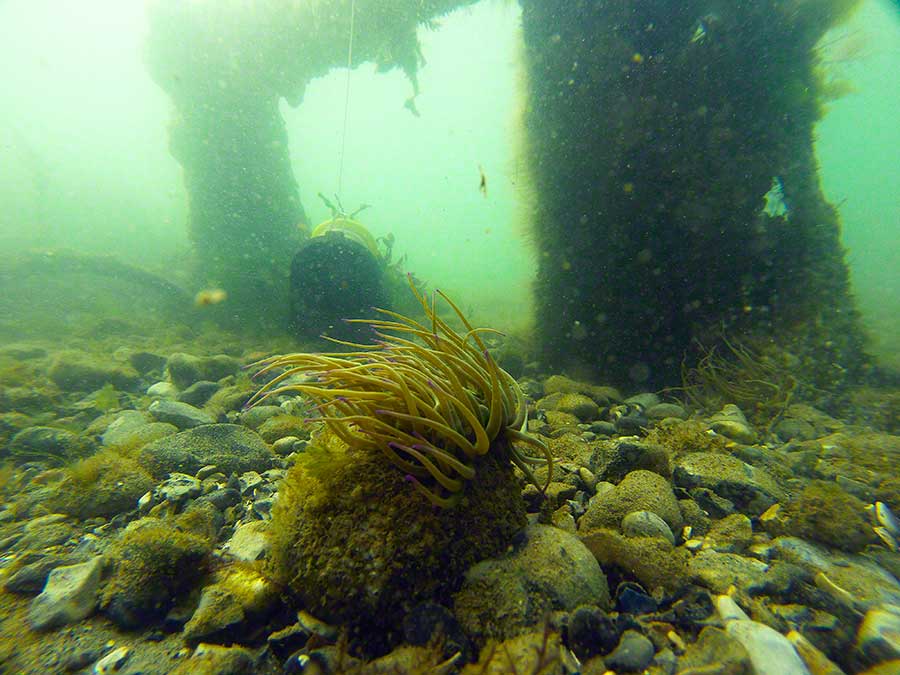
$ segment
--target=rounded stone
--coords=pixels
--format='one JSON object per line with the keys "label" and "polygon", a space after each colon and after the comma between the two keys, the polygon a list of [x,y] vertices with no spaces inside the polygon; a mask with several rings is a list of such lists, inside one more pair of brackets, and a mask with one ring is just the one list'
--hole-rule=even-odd
{"label": "rounded stone", "polygon": [[264,471],[270,468],[274,455],[259,435],[243,426],[230,424],[215,424],[201,426],[153,441],[141,450],[138,460],[153,476],[161,477],[172,472],[194,474],[205,465],[214,464],[226,475],[236,472],[240,474],[252,470]]}
{"label": "rounded stone", "polygon": [[675,539],[673,532],[663,519],[651,511],[643,510],[629,512],[622,520],[621,525],[622,532],[629,537],[662,537],[674,545]]}
{"label": "rounded stone", "polygon": [[635,511],[651,511],[664,520],[671,530],[679,530],[684,522],[678,504],[668,480],[656,473],[645,470],[637,470],[631,472],[613,489],[601,494],[598,487],[598,493],[590,501],[586,512],[579,522],[579,530],[584,531],[601,527],[619,527],[624,517],[629,513]]}
{"label": "rounded stone", "polygon": [[623,634],[615,650],[604,659],[607,667],[616,671],[628,673],[641,672],[650,665],[655,653],[654,645],[648,638],[634,630],[627,630]]}

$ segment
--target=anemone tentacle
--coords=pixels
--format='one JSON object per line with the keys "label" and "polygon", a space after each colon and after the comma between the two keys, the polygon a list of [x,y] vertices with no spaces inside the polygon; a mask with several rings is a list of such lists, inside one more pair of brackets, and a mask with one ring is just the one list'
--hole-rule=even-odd
{"label": "anemone tentacle", "polygon": [[[372,345],[331,339],[352,350],[340,354],[300,353],[269,357],[255,364],[259,375],[282,369],[249,400],[248,407],[276,395],[294,393],[309,397],[323,416],[317,418],[347,445],[380,452],[404,474],[405,480],[432,503],[443,508],[458,504],[467,481],[478,479],[473,462],[503,440],[511,461],[544,493],[552,477],[553,459],[545,443],[528,433],[526,400],[516,380],[499,366],[488,351],[480,335],[500,331],[473,327],[453,301],[439,290],[430,299],[420,292],[409,279],[410,287],[427,315],[426,325],[391,310],[374,308],[386,318],[347,321],[371,325],[375,339]],[[437,297],[447,303],[466,330],[460,334],[437,315],[435,305]],[[542,486],[534,476],[533,466],[548,466],[548,478]],[[533,457],[516,446],[524,443],[541,452],[542,457]]]}

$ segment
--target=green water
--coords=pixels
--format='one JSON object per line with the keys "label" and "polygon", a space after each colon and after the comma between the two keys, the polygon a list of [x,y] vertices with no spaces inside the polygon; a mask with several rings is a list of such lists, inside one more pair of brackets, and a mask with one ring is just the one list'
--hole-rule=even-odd
{"label": "green water", "polygon": [[[489,0],[448,16],[435,31],[420,29],[423,57],[416,117],[403,107],[412,86],[398,70],[379,75],[369,63],[352,70],[346,136],[343,127],[347,72],[341,68],[311,82],[298,109],[282,104],[300,196],[313,225],[329,215],[315,193],[337,193],[343,146],[342,197],[348,209],[371,203],[362,218],[376,236],[395,234],[395,253],[408,255],[408,267],[436,286],[447,288],[477,314],[489,314],[493,324],[514,329],[527,326],[534,254],[529,245],[527,168],[521,158],[519,112],[523,97],[519,61],[519,10],[516,3]],[[142,4],[94,0],[86,5],[41,1],[11,0],[0,5],[0,62],[7,64],[0,108],[0,244],[5,254],[22,249],[64,247],[87,252],[103,252],[175,276],[191,254],[187,234],[187,201],[180,168],[169,153],[167,131],[171,113],[167,97],[149,78],[141,56],[146,24]],[[900,97],[900,20],[895,6],[885,0],[867,0],[840,37],[828,36],[836,73],[852,81],[855,92],[834,103],[818,130],[823,186],[842,214],[854,286],[878,355],[887,363],[900,363],[897,255],[900,246],[900,128],[895,119]],[[487,178],[487,195],[479,191],[480,166]]]}
{"label": "green water", "polygon": [[851,21],[826,38],[830,45],[826,50],[836,76],[846,78],[854,90],[831,105],[829,113],[820,124],[817,150],[820,161],[823,186],[830,201],[838,205],[843,221],[843,240],[847,249],[853,285],[872,340],[872,351],[885,362],[900,367],[900,207],[900,125],[897,121],[897,112],[900,107],[900,80],[896,74],[900,68],[900,12],[891,3],[870,1],[863,4]]}

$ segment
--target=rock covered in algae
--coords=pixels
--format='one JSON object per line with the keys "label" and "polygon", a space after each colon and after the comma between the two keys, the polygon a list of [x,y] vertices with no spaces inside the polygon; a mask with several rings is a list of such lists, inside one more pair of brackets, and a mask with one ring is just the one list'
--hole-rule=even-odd
{"label": "rock covered in algae", "polygon": [[539,623],[550,611],[572,611],[581,604],[593,604],[610,607],[610,594],[606,578],[596,559],[577,537],[558,528],[539,524],[531,524],[516,537],[513,552],[498,559],[485,560],[472,567],[466,574],[463,586],[454,598],[455,613],[468,634],[480,638],[508,639]]}
{"label": "rock covered in algae", "polygon": [[467,569],[474,563],[504,551],[515,533],[525,525],[525,510],[520,488],[503,446],[497,444],[475,463],[476,477],[467,484],[461,503],[446,509],[436,508],[404,481],[403,474],[378,452],[350,448],[328,433],[322,433],[286,475],[273,511],[271,573],[290,595],[313,614],[329,622],[349,625],[352,635],[386,644],[398,638],[403,615],[419,602],[448,600]]}
{"label": "rock covered in algae", "polygon": [[862,551],[867,545],[878,541],[865,512],[865,504],[857,498],[845,492],[835,483],[815,480],[810,482],[796,498],[787,503],[784,512],[783,526],[788,533],[840,549],[853,552]]}

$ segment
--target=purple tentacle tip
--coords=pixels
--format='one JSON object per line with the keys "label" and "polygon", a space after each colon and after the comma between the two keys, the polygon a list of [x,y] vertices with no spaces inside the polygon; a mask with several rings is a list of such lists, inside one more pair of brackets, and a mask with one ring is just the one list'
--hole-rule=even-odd
{"label": "purple tentacle tip", "polygon": [[404,480],[408,483],[418,483],[418,481],[415,477],[410,474],[405,474],[404,476]]}

